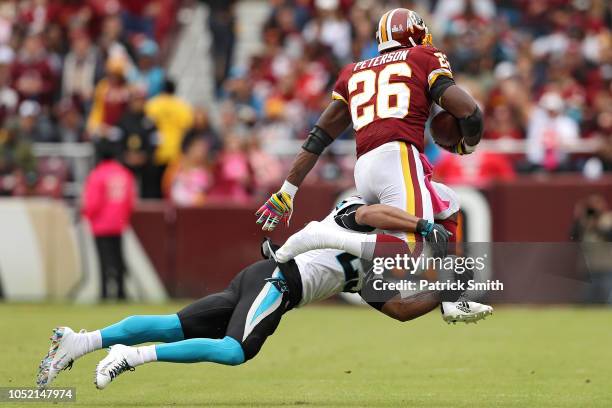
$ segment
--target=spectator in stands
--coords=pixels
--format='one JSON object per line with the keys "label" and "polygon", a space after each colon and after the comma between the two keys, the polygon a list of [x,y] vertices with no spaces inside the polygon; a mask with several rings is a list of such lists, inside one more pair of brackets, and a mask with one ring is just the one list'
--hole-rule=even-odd
{"label": "spectator in stands", "polygon": [[377,42],[372,33],[377,30],[367,7],[360,7],[357,3],[352,10],[352,18],[351,18],[354,28],[354,36],[352,47],[352,51],[353,59],[357,61],[372,58],[378,56]]}
{"label": "spectator in stands", "polygon": [[206,199],[206,196],[212,185],[212,177],[209,168],[208,158],[209,154],[209,146],[208,141],[201,136],[195,133],[190,133],[184,139],[182,145],[182,155],[180,161],[174,166],[168,168],[164,177],[164,184],[169,186],[169,195],[170,199],[175,205],[183,207],[197,207],[203,205]]}
{"label": "spectator in stands", "polygon": [[[33,190],[38,180],[38,176],[36,170],[37,162],[32,150],[32,138],[26,135],[21,133],[19,118],[15,118],[8,126],[0,130],[0,194],[5,195],[24,195]],[[24,101],[20,108],[22,116],[28,116],[32,114],[31,109],[40,110],[40,106],[36,102],[30,101]]]}
{"label": "spectator in stands", "polygon": [[452,31],[453,22],[457,23],[457,19],[463,17],[467,13],[472,14],[482,21],[488,21],[494,17],[496,10],[495,3],[491,0],[440,0],[437,3],[433,12],[433,23],[437,27],[445,32]]}
{"label": "spectator in stands", "polygon": [[11,86],[10,72],[12,63],[14,60],[14,52],[11,47],[3,44],[0,48],[0,126],[4,123],[5,119],[13,115],[17,110],[19,98],[17,93]]}
{"label": "spectator in stands", "polygon": [[208,113],[203,107],[194,107],[193,112],[193,117],[194,119],[192,128],[186,133],[185,138],[193,136],[190,135],[195,135],[204,139],[205,139],[208,144],[211,155],[216,154],[221,149],[222,145],[219,135],[211,125]]}
{"label": "spectator in stands", "polygon": [[49,142],[54,141],[53,127],[46,116],[41,110],[41,106],[36,101],[26,100],[19,105],[18,117],[11,119],[7,125],[19,140],[23,140],[31,142]]}
{"label": "spectator in stands", "polygon": [[42,38],[40,34],[30,34],[25,39],[12,66],[11,73],[11,77],[13,81],[13,86],[17,91],[21,99],[32,99],[38,101],[42,106],[47,106],[51,103],[53,94],[57,83],[57,77],[50,60]]}
{"label": "spectator in stands", "polygon": [[210,52],[212,56],[214,71],[214,79],[216,95],[220,97],[223,82],[227,77],[231,67],[235,41],[235,0],[201,0],[209,6],[208,24],[212,37]]}
{"label": "spectator in stands", "polygon": [[167,79],[162,93],[148,101],[145,106],[145,113],[155,124],[158,130],[158,134],[159,138],[156,145],[153,170],[158,189],[155,193],[155,197],[161,198],[161,181],[165,170],[168,165],[179,157],[181,143],[184,135],[193,126],[193,114],[191,106],[181,98],[175,95],[175,85],[173,81]]}
{"label": "spectator in stands", "polygon": [[127,67],[124,59],[120,57],[116,57],[108,60],[106,66],[106,75],[95,87],[93,104],[87,123],[87,130],[91,137],[95,138],[99,137],[118,138],[114,129],[127,106],[130,94],[129,90],[125,77]]}
{"label": "spectator in stands", "polygon": [[523,139],[523,133],[521,128],[515,115],[513,115],[510,107],[505,104],[501,104],[493,108],[492,114],[488,119],[485,131],[484,138],[489,139]]}
{"label": "spectator in stands", "polygon": [[[102,137],[97,144],[99,162],[87,178],[84,189],[82,214],[88,220],[95,239],[99,259],[101,282],[101,299],[105,300],[114,297],[121,300],[126,299],[124,280],[126,269],[122,248],[122,236],[129,224],[135,201],[135,190],[134,181],[131,173],[116,160],[115,144]],[[116,289],[113,294],[111,288]]]}
{"label": "spectator in stands", "polygon": [[333,53],[337,59],[344,63],[350,62],[351,58],[351,26],[340,8],[340,0],[315,0],[316,17],[306,24],[303,33],[304,38],[308,42],[312,42],[316,41],[328,46],[332,49]]}
{"label": "spectator in stands", "polygon": [[55,138],[58,142],[65,143],[75,143],[83,141],[83,136],[85,131],[85,127],[83,115],[79,105],[73,102],[72,98],[64,98],[55,106],[55,115],[57,119],[56,134]]}
{"label": "spectator in stands", "polygon": [[543,95],[538,106],[533,111],[528,125],[527,136],[527,157],[530,163],[537,168],[542,168],[551,171],[569,169],[567,150],[579,140],[579,130],[576,122],[564,114],[564,101],[558,93],[550,92]]}
{"label": "spectator in stands", "polygon": [[610,251],[610,243],[612,243],[612,211],[608,211],[608,204],[602,196],[592,195],[578,202],[575,208],[575,220],[570,235],[571,239],[582,243],[581,247],[584,254],[587,277],[589,282],[585,300],[591,303],[612,303],[612,251]]}
{"label": "spectator in stands", "polygon": [[124,0],[121,2],[123,8],[121,12],[122,21],[126,31],[129,34],[141,33],[152,39],[154,38],[154,28],[155,18],[160,10],[160,1]]}
{"label": "spectator in stands", "polygon": [[124,60],[127,66],[131,66],[130,53],[128,49],[129,42],[125,37],[122,20],[118,14],[110,14],[104,18],[102,25],[102,30],[97,41],[98,46],[105,60],[111,60],[120,58]]}
{"label": "spectator in stands", "polygon": [[75,30],[71,32],[71,47],[69,52],[65,57],[62,76],[62,98],[73,98],[82,106],[85,111],[89,111],[94,93],[96,82],[103,76],[103,65],[100,56],[92,44],[88,33],[84,30]]}
{"label": "spectator in stands", "polygon": [[142,39],[137,48],[137,65],[131,69],[128,78],[131,84],[143,87],[147,92],[147,97],[152,97],[157,95],[163,90],[165,74],[163,68],[159,66],[156,60],[158,52],[158,46],[152,39]]}
{"label": "spectator in stands", "polygon": [[260,139],[255,135],[251,135],[248,139],[247,153],[249,165],[253,172],[254,190],[266,193],[268,188],[277,184],[280,182],[283,175],[283,168],[278,158],[262,149]]}
{"label": "spectator in stands", "polygon": [[235,202],[247,202],[249,198],[249,188],[252,187],[252,177],[247,155],[245,153],[243,144],[238,136],[231,134],[224,141],[224,147],[219,156],[213,173],[215,182],[213,187],[210,193],[210,197],[228,200]]}
{"label": "spectator in stands", "polygon": [[135,176],[138,183],[139,189],[140,197],[145,198],[155,198],[159,189],[158,182],[153,173],[153,156],[155,139],[157,138],[157,130],[152,120],[145,115],[144,109],[146,101],[146,89],[136,86],[132,86],[130,96],[129,107],[118,122],[118,127],[121,133],[121,160],[132,172]]}
{"label": "spectator in stands", "polygon": [[603,165],[603,169],[608,172],[612,172],[612,112],[603,112],[598,115],[597,121],[598,127],[597,133],[601,138],[601,144],[598,151],[598,155]]}

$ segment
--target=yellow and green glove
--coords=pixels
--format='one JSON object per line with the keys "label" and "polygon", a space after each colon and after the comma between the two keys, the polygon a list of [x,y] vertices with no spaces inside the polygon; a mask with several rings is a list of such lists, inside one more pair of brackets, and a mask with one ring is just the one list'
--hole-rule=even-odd
{"label": "yellow and green glove", "polygon": [[293,198],[298,188],[286,181],[281,188],[281,190],[276,193],[272,194],[270,198],[258,209],[255,215],[259,217],[257,220],[257,224],[262,224],[262,230],[267,231],[272,231],[281,222],[285,223],[288,227],[293,210]]}

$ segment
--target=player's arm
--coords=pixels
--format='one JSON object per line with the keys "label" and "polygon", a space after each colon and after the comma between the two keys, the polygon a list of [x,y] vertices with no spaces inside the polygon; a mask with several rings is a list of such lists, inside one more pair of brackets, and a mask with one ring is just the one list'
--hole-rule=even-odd
{"label": "player's arm", "polygon": [[351,116],[349,111],[345,102],[341,100],[334,100],[328,106],[322,114],[317,123],[311,131],[306,141],[302,146],[302,150],[297,156],[294,162],[286,180],[294,186],[299,187],[307,175],[317,162],[319,157],[326,147],[334,141],[351,123]]}
{"label": "player's arm", "polygon": [[[439,100],[441,107],[451,114],[457,119],[463,140],[458,147],[460,150],[456,153],[470,153],[474,151],[482,136],[483,130],[483,115],[475,100],[466,92],[458,86],[453,84],[446,89],[442,94]],[[462,147],[465,151],[461,151]]]}
{"label": "player's arm", "polygon": [[360,232],[368,232],[377,229],[391,231],[398,231],[415,232],[421,235],[428,241],[433,242],[432,232],[436,229],[435,237],[436,241],[447,243],[450,237],[450,233],[442,226],[417,217],[397,208],[383,204],[363,205],[356,204],[346,208],[335,216],[335,221],[341,226],[350,230]]}
{"label": "player's arm", "polygon": [[462,139],[457,145],[447,149],[453,153],[464,154],[468,154],[474,151],[476,146],[480,141],[483,130],[483,115],[476,102],[468,93],[455,84],[450,64],[444,54],[435,48],[423,48],[423,63],[427,68],[429,73],[427,78],[430,97],[434,101],[457,119],[461,133]]}
{"label": "player's arm", "polygon": [[386,315],[401,322],[412,320],[425,314],[436,308],[440,303],[440,292],[428,290],[403,298],[398,294],[383,304],[379,311]]}
{"label": "player's arm", "polygon": [[429,312],[438,306],[441,300],[439,291],[423,291],[407,297],[402,297],[400,292],[382,285],[384,278],[375,275],[370,271],[366,277],[362,288],[359,293],[363,300],[375,309],[388,316],[399,321],[404,322],[417,318]]}
{"label": "player's arm", "polygon": [[274,194],[255,212],[258,217],[257,224],[263,224],[262,229],[269,231],[273,230],[279,222],[283,221],[288,226],[292,213],[293,199],[299,187],[307,175],[312,169],[325,149],[351,124],[351,116],[346,104],[343,100],[333,100],[325,110],[303,144],[302,149],[294,161],[287,178],[278,192]]}

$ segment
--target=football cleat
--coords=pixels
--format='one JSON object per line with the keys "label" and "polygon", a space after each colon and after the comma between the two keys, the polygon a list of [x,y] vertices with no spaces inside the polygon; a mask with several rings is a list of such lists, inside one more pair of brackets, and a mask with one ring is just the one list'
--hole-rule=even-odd
{"label": "football cleat", "polygon": [[118,376],[126,371],[134,371],[135,369],[129,362],[133,356],[134,353],[137,353],[136,349],[132,347],[123,345],[115,345],[110,347],[108,355],[98,363],[95,372],[94,383],[98,389],[103,389]]}
{"label": "football cleat", "polygon": [[41,389],[48,387],[62,370],[71,369],[74,361],[82,355],[78,351],[80,344],[77,339],[78,334],[68,327],[58,327],[53,330],[52,336],[50,337],[51,345],[47,354],[41,361],[38,371],[36,383],[38,388]]}
{"label": "football cleat", "polygon": [[493,314],[493,309],[491,306],[469,301],[462,301],[458,302],[441,302],[441,309],[443,320],[449,324],[452,323],[454,324],[458,322],[471,323],[475,323],[480,320],[484,320],[488,316]]}

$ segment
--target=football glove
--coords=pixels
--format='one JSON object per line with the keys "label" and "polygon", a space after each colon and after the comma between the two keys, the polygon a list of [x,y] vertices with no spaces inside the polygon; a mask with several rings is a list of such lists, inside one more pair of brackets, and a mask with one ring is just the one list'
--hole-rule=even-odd
{"label": "football glove", "polygon": [[288,192],[280,191],[279,192],[272,194],[270,198],[259,208],[255,215],[260,217],[257,220],[257,224],[263,224],[262,230],[267,231],[273,231],[279,222],[283,222],[288,226],[293,211],[292,206],[292,197]]}
{"label": "football glove", "polygon": [[425,241],[429,243],[434,257],[446,257],[448,253],[448,244],[451,234],[450,232],[445,229],[442,225],[432,223],[422,219],[417,224],[417,232],[422,235]]}

